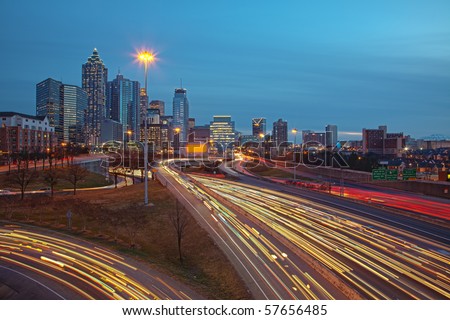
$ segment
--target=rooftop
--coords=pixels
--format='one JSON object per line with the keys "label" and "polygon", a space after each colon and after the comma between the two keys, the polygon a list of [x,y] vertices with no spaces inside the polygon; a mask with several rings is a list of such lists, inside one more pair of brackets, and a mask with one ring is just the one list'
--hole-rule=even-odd
{"label": "rooftop", "polygon": [[10,111],[6,111],[4,112],[0,112],[0,117],[8,117],[19,116],[24,118],[28,118],[37,120],[42,121],[47,117],[45,116],[37,116],[31,115],[15,112]]}

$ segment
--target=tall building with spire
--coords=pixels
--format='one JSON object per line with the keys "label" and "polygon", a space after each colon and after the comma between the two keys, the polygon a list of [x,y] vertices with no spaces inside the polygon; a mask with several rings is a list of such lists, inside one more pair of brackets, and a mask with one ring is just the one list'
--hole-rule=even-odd
{"label": "tall building with spire", "polygon": [[188,126],[189,116],[189,103],[187,97],[187,90],[183,88],[177,88],[174,93],[173,104],[173,129],[180,128],[179,137],[179,141],[183,142],[187,141],[187,136],[189,132]]}
{"label": "tall building with spire", "polygon": [[88,98],[88,106],[86,112],[85,130],[87,143],[91,145],[98,145],[101,132],[101,126],[103,119],[107,118],[106,111],[106,96],[107,74],[108,71],[100,57],[96,47],[92,54],[88,59],[86,63],[82,65],[82,88],[86,91]]}

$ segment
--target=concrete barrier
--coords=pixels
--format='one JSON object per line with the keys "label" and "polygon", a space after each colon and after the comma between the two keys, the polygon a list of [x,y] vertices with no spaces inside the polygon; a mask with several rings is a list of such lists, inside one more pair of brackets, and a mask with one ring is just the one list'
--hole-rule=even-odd
{"label": "concrete barrier", "polygon": [[417,180],[415,181],[381,181],[370,183],[379,186],[392,188],[406,191],[444,198],[450,199],[450,182],[438,182]]}

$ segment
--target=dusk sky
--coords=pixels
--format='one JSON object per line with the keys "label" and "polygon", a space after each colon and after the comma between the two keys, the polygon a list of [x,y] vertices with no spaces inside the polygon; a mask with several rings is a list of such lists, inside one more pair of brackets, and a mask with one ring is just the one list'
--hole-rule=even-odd
{"label": "dusk sky", "polygon": [[[151,67],[149,75],[149,99],[165,100],[167,113],[172,114],[173,88],[180,87],[180,77],[188,93],[191,117],[195,117],[197,125],[209,123],[214,115],[231,115],[237,130],[250,133],[251,117],[266,117],[269,131],[278,117],[287,120],[290,128],[323,131],[326,124],[337,124],[340,132],[361,133],[361,129],[387,125],[390,132],[403,132],[417,138],[434,134],[450,135],[450,1],[392,1],[176,1],[44,1],[3,1],[0,5],[1,76],[0,95],[0,110],[35,114],[35,84],[50,77],[71,84],[81,85],[81,66],[96,47],[109,71],[109,81],[115,77],[119,68],[124,77],[143,82],[143,68],[136,64],[132,55],[137,49],[147,47],[157,52],[158,61]],[[341,139],[351,137],[346,133]]]}

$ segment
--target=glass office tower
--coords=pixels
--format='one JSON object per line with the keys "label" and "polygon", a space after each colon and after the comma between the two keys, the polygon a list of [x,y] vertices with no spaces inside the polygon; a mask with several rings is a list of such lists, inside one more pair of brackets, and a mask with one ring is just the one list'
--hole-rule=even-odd
{"label": "glass office tower", "polygon": [[99,55],[97,49],[94,49],[93,53],[88,59],[86,63],[82,65],[82,88],[86,91],[88,98],[88,105],[86,115],[85,128],[87,143],[91,145],[98,145],[100,136],[102,120],[106,118],[106,96],[107,74],[107,69],[104,64]]}
{"label": "glass office tower", "polygon": [[189,110],[189,103],[187,97],[187,90],[182,88],[176,88],[175,91],[173,101],[173,129],[180,128],[179,137],[181,143],[187,141],[188,130]]}

